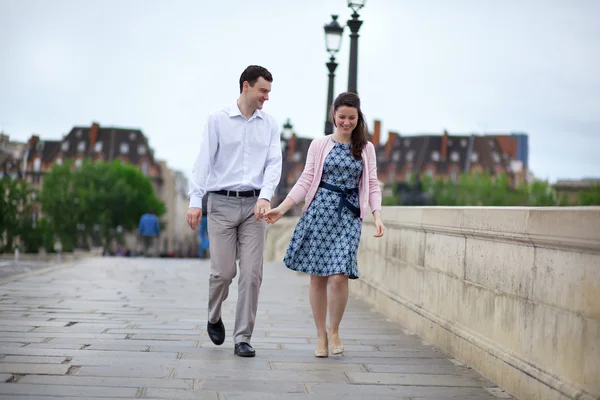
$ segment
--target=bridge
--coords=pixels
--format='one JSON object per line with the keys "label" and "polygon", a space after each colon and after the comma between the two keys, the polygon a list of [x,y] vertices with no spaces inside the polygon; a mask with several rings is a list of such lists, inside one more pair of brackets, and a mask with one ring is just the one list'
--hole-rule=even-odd
{"label": "bridge", "polygon": [[[296,220],[290,217],[269,228],[266,252],[267,259],[253,343],[258,356],[246,360],[235,356],[230,334],[223,346],[213,346],[205,332],[209,263],[198,259],[91,258],[0,279],[0,399],[290,399],[553,399],[600,399],[600,208],[384,208],[386,235],[383,239],[372,238],[374,228],[370,219],[365,221],[359,257],[360,279],[351,283],[351,296],[341,329],[346,353],[321,360],[314,358],[315,332],[308,302],[308,277],[288,270],[280,263]],[[229,334],[233,326],[236,288],[234,283],[222,315]]]}

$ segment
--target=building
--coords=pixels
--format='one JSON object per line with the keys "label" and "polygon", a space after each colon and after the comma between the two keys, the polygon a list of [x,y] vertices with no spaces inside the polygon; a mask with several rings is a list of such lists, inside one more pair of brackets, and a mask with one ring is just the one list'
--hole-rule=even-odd
{"label": "building", "polygon": [[9,176],[13,179],[22,179],[24,169],[23,160],[27,145],[26,143],[10,141],[10,137],[4,133],[0,133],[0,179]]}
{"label": "building", "polygon": [[378,178],[386,184],[407,181],[411,175],[428,175],[434,178],[456,179],[462,173],[486,172],[492,175],[507,174],[514,185],[527,180],[528,163],[528,138],[526,134],[492,135],[485,135],[465,134],[451,135],[445,132],[441,135],[433,134],[402,136],[396,132],[389,132],[385,145],[380,142],[380,121],[375,121],[373,131],[371,135],[371,142],[375,145],[378,163]]}
{"label": "building", "polygon": [[[408,181],[412,175],[421,176],[425,174],[435,179],[441,178],[456,180],[461,173],[486,172],[494,176],[506,174],[514,185],[529,180],[528,161],[528,135],[521,133],[495,135],[451,134],[445,131],[441,134],[401,135],[396,132],[389,132],[386,143],[381,143],[381,122],[375,119],[370,138],[376,149],[378,174],[379,181],[389,189],[398,183]],[[281,136],[283,157],[282,178],[275,195],[277,205],[281,202],[298,179],[303,170],[309,145],[313,139],[298,137],[287,120]],[[290,212],[297,215],[299,206]]]}
{"label": "building", "polygon": [[[187,180],[181,172],[171,170],[165,161],[156,160],[147,138],[141,130],[115,127],[102,127],[96,122],[89,126],[76,126],[60,140],[43,140],[37,135],[33,135],[25,145],[19,165],[22,165],[21,176],[35,188],[41,189],[44,175],[50,171],[55,164],[61,164],[69,158],[77,167],[86,159],[94,161],[110,161],[119,160],[123,163],[131,164],[139,168],[142,173],[151,179],[157,197],[165,203],[167,211],[162,218],[166,226],[159,239],[158,248],[161,254],[180,255],[191,255],[196,251],[197,236],[189,229],[183,229],[188,202],[187,189]],[[126,246],[131,249],[139,249],[136,236],[132,233],[125,236]],[[14,168],[7,173],[15,173]],[[40,210],[35,210],[38,215]]]}

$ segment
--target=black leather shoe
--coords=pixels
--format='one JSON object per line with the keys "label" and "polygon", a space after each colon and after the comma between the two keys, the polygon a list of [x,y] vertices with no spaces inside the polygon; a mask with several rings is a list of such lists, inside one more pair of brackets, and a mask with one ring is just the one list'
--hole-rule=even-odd
{"label": "black leather shoe", "polygon": [[239,356],[242,357],[254,357],[255,355],[255,351],[250,344],[249,344],[245,342],[242,342],[235,345],[234,353]]}
{"label": "black leather shoe", "polygon": [[221,318],[220,318],[218,322],[214,324],[207,322],[207,332],[212,342],[216,345],[220,345],[224,343],[225,337],[225,328]]}

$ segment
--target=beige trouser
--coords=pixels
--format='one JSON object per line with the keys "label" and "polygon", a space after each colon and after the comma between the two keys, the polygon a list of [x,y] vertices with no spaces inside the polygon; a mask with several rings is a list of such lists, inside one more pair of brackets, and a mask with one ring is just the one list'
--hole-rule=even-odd
{"label": "beige trouser", "polygon": [[250,343],[255,321],[263,270],[263,256],[266,231],[266,224],[264,220],[257,221],[254,215],[254,209],[257,197],[238,198],[215,194],[210,194],[208,201],[208,230],[211,249],[211,272],[209,286],[208,319],[212,323],[217,323],[221,315],[222,302],[228,297],[229,287],[237,271],[236,258],[239,258],[238,296],[233,337],[235,343],[245,342]]}

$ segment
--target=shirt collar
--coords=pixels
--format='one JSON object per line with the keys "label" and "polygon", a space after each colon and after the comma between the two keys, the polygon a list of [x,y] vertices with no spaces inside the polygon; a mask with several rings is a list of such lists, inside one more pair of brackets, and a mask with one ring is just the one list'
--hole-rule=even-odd
{"label": "shirt collar", "polygon": [[[229,110],[229,117],[233,117],[240,116],[244,117],[241,112],[238,106],[237,101],[232,104]],[[262,111],[257,109],[254,113],[249,120],[251,120],[255,117],[259,118],[264,119],[264,116]]]}

